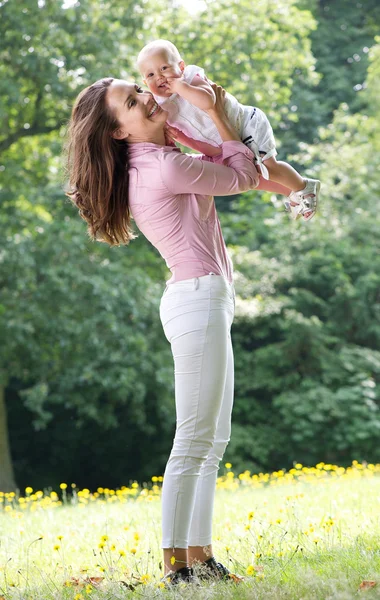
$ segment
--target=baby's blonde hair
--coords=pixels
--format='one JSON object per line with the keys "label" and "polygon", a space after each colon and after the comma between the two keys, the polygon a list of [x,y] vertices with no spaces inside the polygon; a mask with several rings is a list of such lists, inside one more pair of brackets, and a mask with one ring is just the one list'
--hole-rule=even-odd
{"label": "baby's blonde hair", "polygon": [[140,69],[140,64],[152,53],[156,51],[163,50],[166,52],[169,59],[171,58],[178,62],[182,60],[181,56],[176,46],[172,42],[163,39],[159,39],[151,42],[145,45],[139,53],[137,59],[137,65]]}

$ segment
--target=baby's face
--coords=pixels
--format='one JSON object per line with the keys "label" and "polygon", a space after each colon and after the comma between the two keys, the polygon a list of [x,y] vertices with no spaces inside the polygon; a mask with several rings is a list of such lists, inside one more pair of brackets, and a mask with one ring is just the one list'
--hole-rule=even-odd
{"label": "baby's face", "polygon": [[169,97],[171,93],[168,88],[167,82],[167,78],[177,78],[181,77],[184,67],[183,61],[175,61],[173,57],[169,56],[165,50],[156,50],[150,54],[140,62],[139,66],[140,72],[143,77],[145,83],[153,94],[162,97]]}

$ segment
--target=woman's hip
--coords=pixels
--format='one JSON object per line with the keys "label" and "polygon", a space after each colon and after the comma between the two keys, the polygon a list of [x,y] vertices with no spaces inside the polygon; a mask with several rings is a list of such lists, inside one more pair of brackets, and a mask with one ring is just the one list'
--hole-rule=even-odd
{"label": "woman's hip", "polygon": [[200,330],[206,327],[219,326],[223,323],[230,327],[233,319],[234,311],[234,286],[221,276],[211,274],[204,276],[181,281],[168,285],[161,299],[160,308],[160,315],[166,336],[170,339],[169,325],[178,332],[192,330],[196,327]]}

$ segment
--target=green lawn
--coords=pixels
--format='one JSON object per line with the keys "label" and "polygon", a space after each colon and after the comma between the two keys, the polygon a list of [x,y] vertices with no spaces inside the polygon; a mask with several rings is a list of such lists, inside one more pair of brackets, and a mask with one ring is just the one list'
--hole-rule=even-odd
{"label": "green lawn", "polygon": [[[2,495],[0,506],[0,595],[7,599],[54,599],[183,598],[237,600],[253,599],[344,600],[353,598],[380,599],[380,465],[356,465],[346,470],[322,464],[308,470],[299,465],[289,473],[280,472],[251,477],[248,472],[236,478],[229,469],[219,480],[215,506],[214,547],[216,557],[235,572],[246,576],[245,583],[238,585],[231,583],[203,584],[199,587],[184,586],[172,592],[160,589],[160,481],[144,488],[133,486],[118,491],[101,489],[93,495],[85,490],[66,494],[66,490],[58,490],[59,494],[29,490],[23,498]],[[378,583],[372,588],[358,590],[364,580]],[[130,583],[135,585],[135,591],[129,590]]]}

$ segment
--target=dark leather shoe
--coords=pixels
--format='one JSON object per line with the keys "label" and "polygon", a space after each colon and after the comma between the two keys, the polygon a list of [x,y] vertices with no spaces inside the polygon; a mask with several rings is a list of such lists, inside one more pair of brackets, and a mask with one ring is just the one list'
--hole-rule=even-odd
{"label": "dark leather shoe", "polygon": [[165,585],[169,586],[176,585],[182,582],[189,583],[197,583],[197,579],[194,575],[192,568],[186,566],[176,571],[171,571],[164,576],[161,580]]}
{"label": "dark leather shoe", "polygon": [[202,564],[207,569],[203,569],[199,575],[200,579],[208,580],[212,579],[217,580],[232,581],[237,583],[243,582],[244,578],[232,573],[221,563],[216,561],[214,557],[212,557]]}

